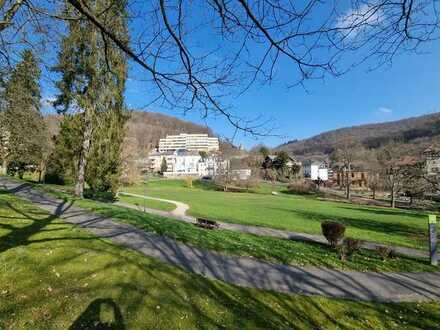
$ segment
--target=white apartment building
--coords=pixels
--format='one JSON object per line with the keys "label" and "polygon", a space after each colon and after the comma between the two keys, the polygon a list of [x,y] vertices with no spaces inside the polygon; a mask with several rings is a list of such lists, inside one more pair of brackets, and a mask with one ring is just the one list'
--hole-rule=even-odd
{"label": "white apartment building", "polygon": [[223,166],[223,163],[219,160],[217,155],[212,155],[202,158],[198,151],[190,151],[182,149],[173,151],[161,152],[154,151],[149,154],[148,170],[152,172],[160,172],[163,160],[164,158],[168,169],[162,174],[166,177],[193,176],[201,177],[206,176],[212,176],[216,175],[219,166]]}
{"label": "white apartment building", "polygon": [[190,134],[182,133],[178,135],[167,135],[166,138],[159,139],[159,146],[158,151],[161,152],[173,151],[177,150],[182,149],[190,151],[219,151],[219,139],[215,137],[209,137],[208,134]]}

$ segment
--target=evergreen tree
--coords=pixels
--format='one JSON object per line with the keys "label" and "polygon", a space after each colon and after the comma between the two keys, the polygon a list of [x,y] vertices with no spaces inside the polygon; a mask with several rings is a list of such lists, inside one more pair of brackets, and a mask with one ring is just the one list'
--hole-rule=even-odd
{"label": "evergreen tree", "polygon": [[161,168],[161,172],[162,174],[166,172],[167,170],[167,164],[165,156],[163,159],[162,157]]}
{"label": "evergreen tree", "polygon": [[77,172],[78,156],[81,152],[82,132],[84,128],[82,119],[80,115],[65,115],[60,125],[60,130],[58,134],[54,139],[54,150],[49,158],[47,171],[45,181],[49,183],[60,184],[72,184],[76,182]]}
{"label": "evergreen tree", "polygon": [[[120,146],[123,136],[124,119],[123,96],[126,77],[126,62],[124,54],[88,20],[69,20],[68,33],[62,42],[58,65],[53,69],[62,74],[61,80],[57,83],[60,93],[55,103],[60,112],[64,113],[72,109],[80,111],[83,124],[83,131],[80,143],[81,147],[77,156],[77,162],[75,194],[83,197],[87,166],[93,150],[93,167],[89,170],[96,175],[106,175],[104,169],[95,157],[99,157],[101,162],[106,158],[114,175],[119,171],[114,167],[120,163]],[[97,0],[88,4],[96,12],[100,12],[100,19],[107,25],[112,26],[113,31],[119,38],[128,42],[126,1]],[[80,15],[68,4],[65,12],[70,15]],[[89,176],[93,185],[99,181],[106,181],[107,179]],[[95,189],[102,189],[108,185],[96,184]],[[110,149],[114,151],[106,155],[102,153]],[[108,117],[106,112],[113,112]]]}
{"label": "evergreen tree", "polygon": [[5,110],[2,116],[2,134],[3,148],[7,148],[7,152],[3,151],[6,156],[3,160],[4,166],[15,172],[18,168],[18,172],[21,178],[27,166],[31,165],[35,167],[40,167],[47,142],[47,129],[40,111],[40,89],[39,84],[40,70],[33,54],[29,49],[22,52],[22,59],[13,70],[7,83],[4,91],[5,99]]}

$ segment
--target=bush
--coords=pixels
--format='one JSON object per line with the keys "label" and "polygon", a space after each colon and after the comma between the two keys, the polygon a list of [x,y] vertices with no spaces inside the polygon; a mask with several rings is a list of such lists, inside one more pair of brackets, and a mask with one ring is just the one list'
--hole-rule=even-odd
{"label": "bush", "polygon": [[390,247],[384,246],[377,246],[376,249],[376,251],[382,259],[383,260],[385,260],[389,258],[393,257],[394,254],[394,250]]}
{"label": "bush", "polygon": [[293,194],[312,194],[316,192],[316,187],[314,183],[303,180],[298,180],[289,184],[287,192]]}
{"label": "bush", "polygon": [[342,261],[346,261],[348,259],[352,258],[353,255],[360,250],[361,247],[363,242],[361,240],[350,238],[345,238],[339,252],[340,254],[340,258]]}
{"label": "bush", "polygon": [[328,241],[331,247],[335,248],[342,239],[344,235],[345,231],[345,226],[339,223],[330,221],[326,221],[326,222],[321,223],[322,232],[325,237]]}

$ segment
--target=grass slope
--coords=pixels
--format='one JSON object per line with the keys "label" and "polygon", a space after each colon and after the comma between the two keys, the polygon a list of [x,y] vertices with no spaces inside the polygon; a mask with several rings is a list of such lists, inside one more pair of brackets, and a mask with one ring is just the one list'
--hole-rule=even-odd
{"label": "grass slope", "polygon": [[123,195],[119,195],[118,200],[122,202],[132,204],[138,206],[141,210],[144,206],[147,208],[155,209],[169,212],[174,210],[176,208],[175,204],[173,204],[166,202],[149,199],[145,199],[143,198]]}
{"label": "grass slope", "polygon": [[[347,236],[370,241],[423,249],[427,249],[427,218],[425,214],[411,211],[324,201],[320,201],[313,198],[295,195],[281,194],[275,196],[265,193],[236,193],[215,191],[212,186],[198,182],[193,188],[186,188],[183,182],[178,180],[161,180],[149,182],[146,187],[142,185],[124,188],[124,191],[142,194],[146,191],[150,196],[185,202],[190,205],[190,214],[194,216],[208,217],[228,222],[232,222],[250,225],[262,226],[315,234],[321,234],[320,222],[330,219],[343,223],[347,226]],[[264,187],[264,192],[268,187]]]}
{"label": "grass slope", "polygon": [[114,218],[143,230],[172,238],[204,249],[213,250],[229,254],[254,257],[273,262],[302,266],[321,266],[329,268],[365,271],[379,271],[383,272],[390,271],[437,271],[438,267],[430,266],[427,260],[420,260],[401,257],[382,261],[376,253],[369,251],[363,251],[356,255],[353,260],[344,263],[340,261],[336,252],[328,247],[318,244],[306,243],[268,237],[263,237],[225,230],[219,230],[211,231],[198,228],[193,225],[176,220],[144,213],[139,211],[88,199],[76,199],[68,194],[44,185],[39,185],[37,188],[73,202],[78,206],[108,217]]}
{"label": "grass slope", "polygon": [[161,329],[221,328],[238,329],[288,329],[339,328],[362,329],[419,328],[428,329],[437,327],[440,320],[440,303],[418,304],[380,304],[288,295],[240,288],[187,273],[97,238],[54,217],[26,202],[3,192],[0,196],[0,329],[144,329],[148,328]]}

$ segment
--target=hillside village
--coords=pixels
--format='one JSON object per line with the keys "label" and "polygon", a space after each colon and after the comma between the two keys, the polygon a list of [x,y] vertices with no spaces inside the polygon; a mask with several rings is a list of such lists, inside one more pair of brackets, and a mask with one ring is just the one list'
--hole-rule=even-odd
{"label": "hillside village", "polygon": [[158,174],[168,178],[181,178],[190,177],[214,180],[227,177],[232,184],[249,187],[251,181],[259,180],[278,181],[286,183],[293,182],[302,182],[313,189],[328,188],[344,190],[349,194],[349,189],[358,192],[373,192],[374,197],[387,190],[385,172],[391,169],[402,176],[398,183],[399,187],[393,193],[401,197],[422,198],[428,196],[435,196],[435,189],[427,188],[413,193],[411,186],[415,181],[425,177],[434,179],[440,177],[440,150],[432,147],[425,149],[418,158],[409,156],[396,158],[393,163],[383,164],[383,168],[378,168],[379,164],[374,168],[369,168],[369,162],[363,163],[359,158],[350,163],[345,163],[337,159],[330,160],[330,157],[323,161],[311,159],[300,161],[293,155],[278,151],[273,154],[263,148],[253,152],[242,151],[237,155],[225,155],[220,149],[219,139],[205,134],[197,134],[181,133],[177,135],[168,135],[160,139],[158,145],[144,158],[137,158],[137,165],[142,173]]}

